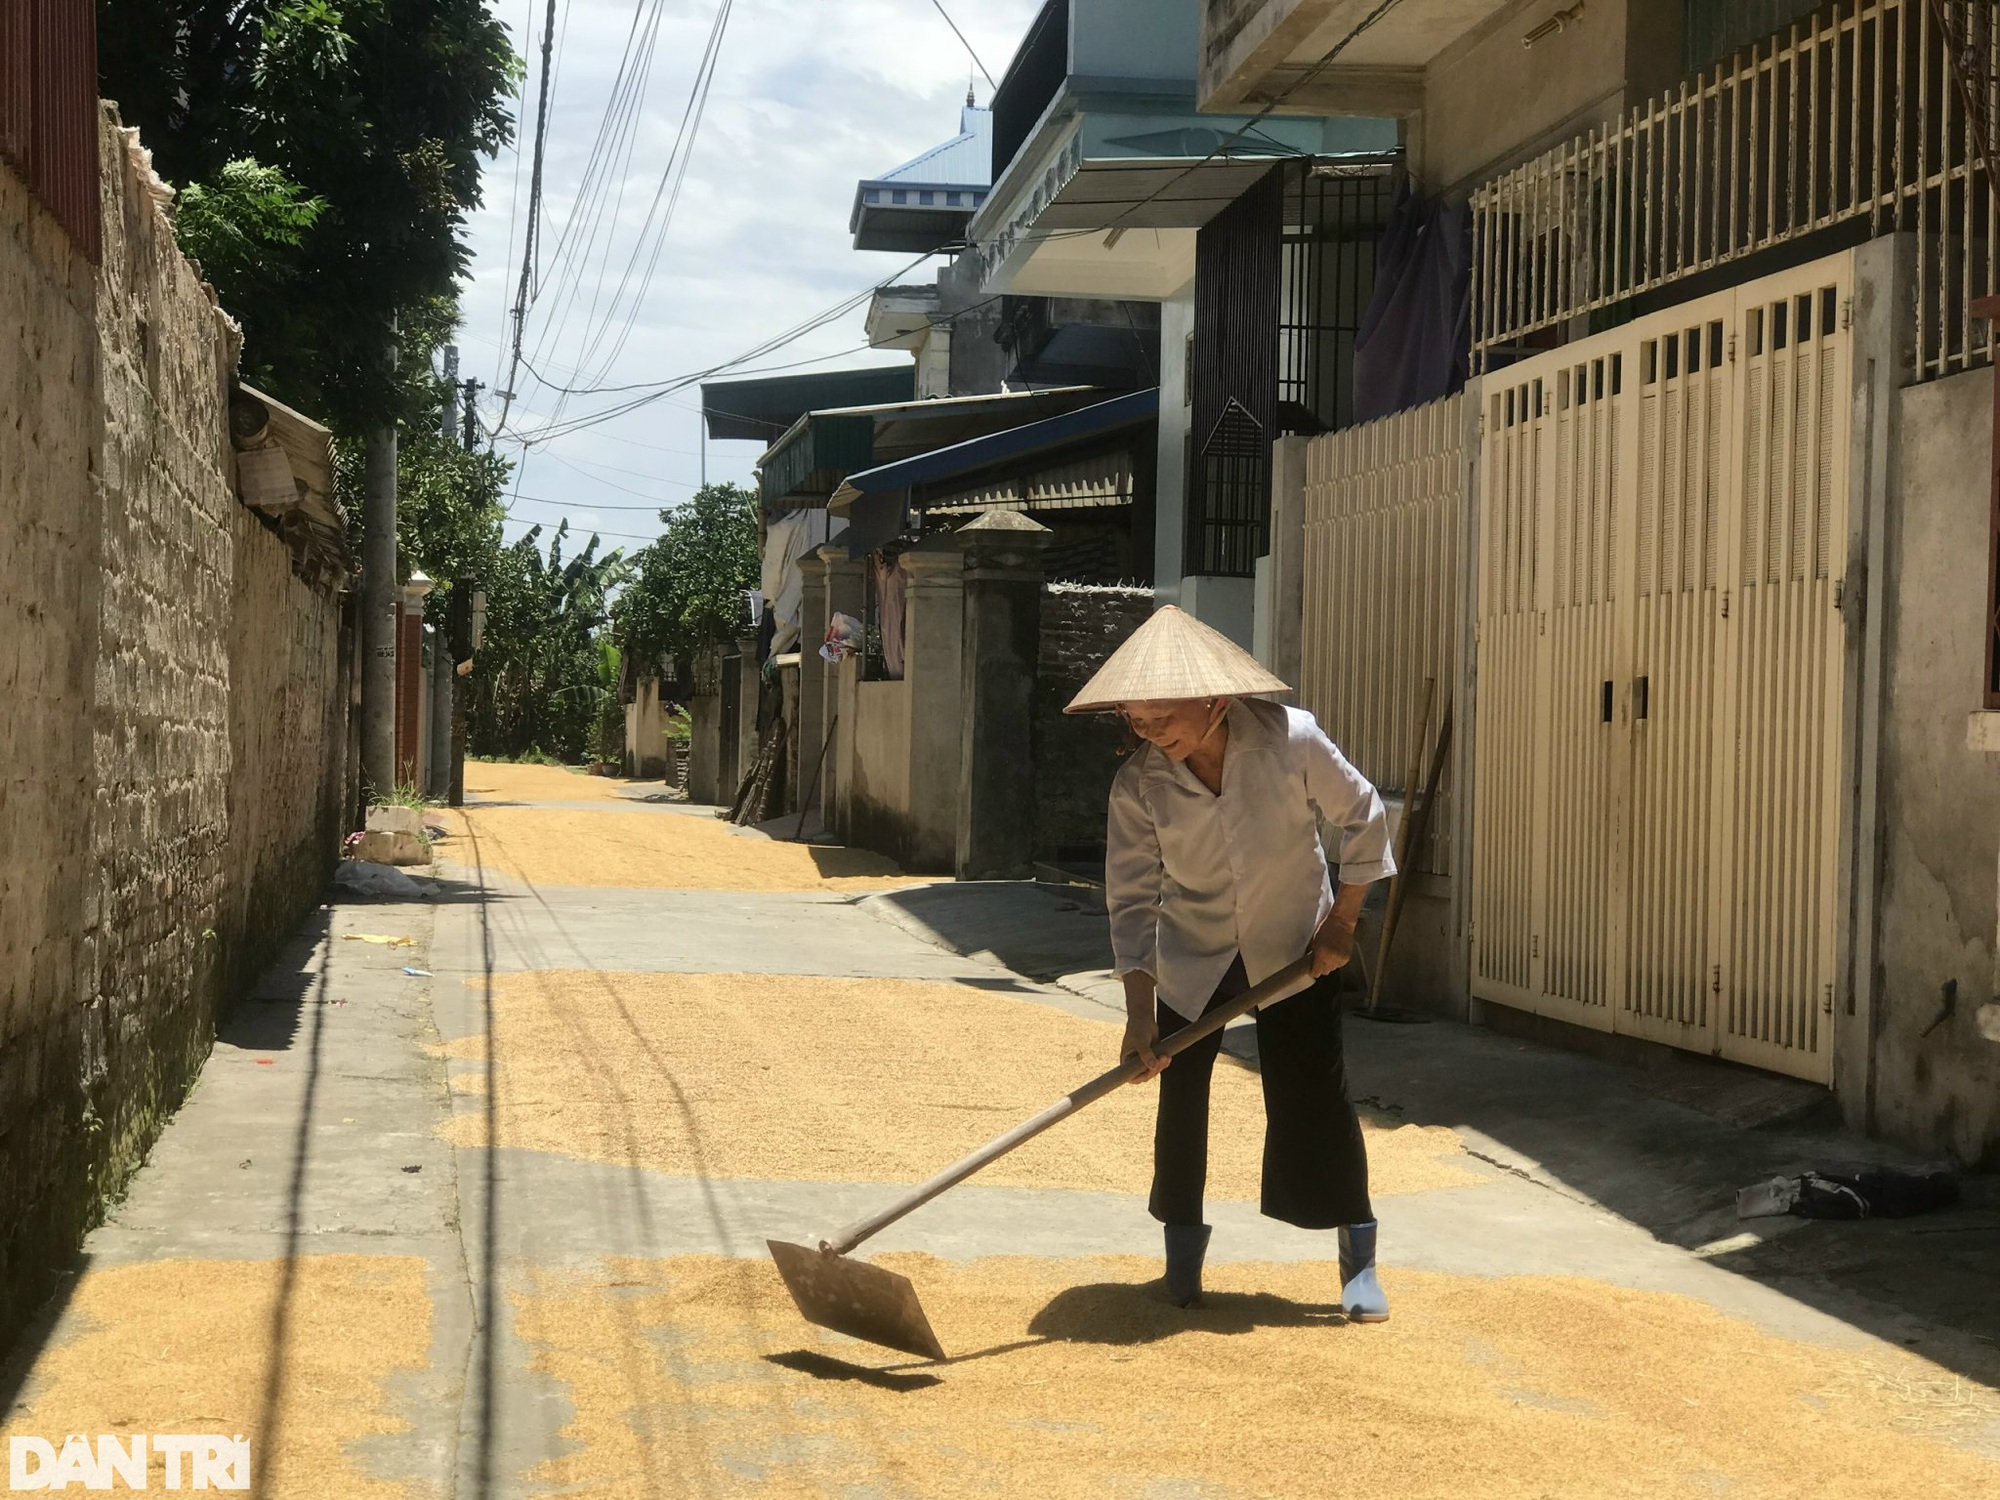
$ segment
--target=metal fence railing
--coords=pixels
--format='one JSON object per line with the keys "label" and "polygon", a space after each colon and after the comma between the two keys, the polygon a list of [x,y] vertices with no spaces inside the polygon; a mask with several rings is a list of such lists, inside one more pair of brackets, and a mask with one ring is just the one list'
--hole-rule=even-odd
{"label": "metal fence railing", "polygon": [[2000,217],[1986,155],[2000,89],[2000,34],[1991,0],[1836,0],[1778,35],[1758,43],[1622,117],[1498,176],[1474,192],[1473,369],[1483,371],[1589,331],[1590,318],[1683,278],[1808,238],[1911,232],[1916,239],[1916,376],[1924,380],[1969,367],[1989,357],[1990,326],[1970,310],[1973,299],[1996,288]]}

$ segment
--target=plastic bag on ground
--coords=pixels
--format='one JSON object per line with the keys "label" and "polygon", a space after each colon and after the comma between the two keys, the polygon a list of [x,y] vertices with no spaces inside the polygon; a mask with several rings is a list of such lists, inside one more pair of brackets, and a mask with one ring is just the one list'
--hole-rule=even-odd
{"label": "plastic bag on ground", "polygon": [[424,893],[415,880],[392,866],[357,860],[344,860],[338,866],[333,880],[337,889],[350,894],[375,897],[418,898]]}

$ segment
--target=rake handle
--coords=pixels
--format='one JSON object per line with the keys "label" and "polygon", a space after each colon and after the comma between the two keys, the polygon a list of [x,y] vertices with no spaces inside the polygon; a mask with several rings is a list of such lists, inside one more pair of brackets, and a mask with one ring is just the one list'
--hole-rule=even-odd
{"label": "rake handle", "polygon": [[[851,1224],[820,1243],[821,1251],[843,1256],[873,1235],[971,1176],[995,1160],[1138,1077],[1142,1067],[1135,1056],[1077,1088],[1042,1111],[964,1157],[883,1208]],[[1304,956],[1165,1039],[1155,1050],[1155,1056],[1173,1057],[1241,1016],[1310,978],[1310,956]]]}

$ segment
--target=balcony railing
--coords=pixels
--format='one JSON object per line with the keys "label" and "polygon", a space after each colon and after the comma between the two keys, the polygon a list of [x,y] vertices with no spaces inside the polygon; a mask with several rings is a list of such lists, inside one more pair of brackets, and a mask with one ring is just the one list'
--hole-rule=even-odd
{"label": "balcony railing", "polygon": [[1991,0],[1840,0],[1665,95],[1486,184],[1474,194],[1473,367],[1477,372],[1588,330],[1589,318],[1687,277],[1815,236],[1859,238],[1904,230],[1916,239],[1916,374],[1926,380],[1978,363],[1990,355],[1990,326],[1971,312],[1972,299],[1995,289],[2000,213],[1987,161],[2000,63]]}

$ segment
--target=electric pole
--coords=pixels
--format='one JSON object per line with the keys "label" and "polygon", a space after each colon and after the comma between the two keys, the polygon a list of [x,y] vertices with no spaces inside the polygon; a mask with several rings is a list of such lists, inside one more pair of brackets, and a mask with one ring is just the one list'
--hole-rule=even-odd
{"label": "electric pole", "polygon": [[395,787],[396,732],[397,640],[400,616],[397,568],[397,434],[393,421],[366,435],[364,460],[365,472],[361,681],[361,760],[366,795],[371,802],[388,797]]}
{"label": "electric pole", "polygon": [[462,410],[463,414],[462,443],[467,452],[473,450],[477,439],[477,412],[476,405],[478,393],[484,387],[477,379],[466,379],[462,385]]}

